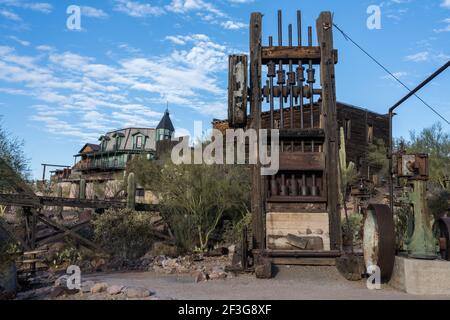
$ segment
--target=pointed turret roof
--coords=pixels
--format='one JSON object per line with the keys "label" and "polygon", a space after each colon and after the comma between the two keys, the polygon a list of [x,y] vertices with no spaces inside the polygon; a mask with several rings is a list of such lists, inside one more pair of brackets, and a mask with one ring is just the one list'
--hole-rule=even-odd
{"label": "pointed turret roof", "polygon": [[176,131],[175,130],[174,127],[170,118],[170,114],[168,109],[166,109],[166,110],[163,117],[162,118],[156,129],[166,129],[172,132]]}

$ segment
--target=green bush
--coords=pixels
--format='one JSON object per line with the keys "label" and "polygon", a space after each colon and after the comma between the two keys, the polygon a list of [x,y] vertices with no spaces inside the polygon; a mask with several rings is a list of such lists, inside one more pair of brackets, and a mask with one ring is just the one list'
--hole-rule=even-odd
{"label": "green bush", "polygon": [[348,238],[348,241],[353,241],[354,245],[358,245],[362,243],[363,232],[363,228],[364,220],[363,215],[359,214],[355,213],[357,214],[350,214],[348,217],[348,225],[345,218],[342,219],[341,223],[343,235]]}
{"label": "green bush", "polygon": [[151,226],[152,224],[152,213],[138,212],[127,209],[123,209],[117,210],[111,209],[98,216],[93,221],[95,239],[98,244],[114,257],[126,259],[136,259],[144,255],[152,247],[154,240]]}

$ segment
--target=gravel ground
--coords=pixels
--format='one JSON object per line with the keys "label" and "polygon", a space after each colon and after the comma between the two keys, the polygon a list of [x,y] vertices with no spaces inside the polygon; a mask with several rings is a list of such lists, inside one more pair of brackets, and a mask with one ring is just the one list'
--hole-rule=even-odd
{"label": "gravel ground", "polygon": [[195,299],[218,300],[246,300],[250,299],[267,300],[289,300],[338,299],[342,300],[361,299],[375,300],[380,299],[398,300],[411,299],[450,299],[450,296],[421,296],[409,295],[384,285],[381,290],[367,290],[364,281],[351,282],[344,279],[338,272],[335,267],[321,267],[288,266],[277,268],[274,279],[264,280],[257,279],[252,275],[241,275],[223,280],[218,280],[196,283],[191,275],[165,274],[152,272],[130,273],[117,273],[85,275],[82,281],[91,280],[98,282],[106,282],[111,285],[135,286],[149,288],[159,299],[172,299],[191,300]]}

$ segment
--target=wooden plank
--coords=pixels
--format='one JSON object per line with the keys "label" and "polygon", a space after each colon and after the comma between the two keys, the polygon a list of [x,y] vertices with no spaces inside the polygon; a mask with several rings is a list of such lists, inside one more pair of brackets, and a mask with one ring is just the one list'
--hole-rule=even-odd
{"label": "wooden plank", "polygon": [[279,157],[279,170],[290,170],[299,171],[297,170],[306,171],[321,171],[325,169],[325,156],[323,153],[311,152],[280,152]]}
{"label": "wooden plank", "polygon": [[268,198],[268,202],[273,203],[306,203],[310,204],[317,203],[326,203],[327,201],[328,200],[324,197],[301,196],[300,196],[272,196]]}
{"label": "wooden plank", "polygon": [[271,212],[266,215],[266,235],[268,244],[268,248],[273,249],[293,249],[286,240],[289,234],[300,237],[320,237],[323,241],[323,250],[330,250],[329,227],[328,212],[316,213],[303,212],[301,213]]}
{"label": "wooden plank", "polygon": [[331,248],[336,250],[340,248],[341,244],[341,236],[340,217],[338,199],[339,192],[338,187],[338,133],[337,122],[336,99],[335,72],[334,64],[335,60],[335,55],[333,49],[333,28],[331,12],[322,12],[316,22],[318,41],[321,51],[321,72],[320,76],[322,89],[322,118],[324,122],[326,138],[324,149],[326,155],[326,171],[328,208],[330,228],[330,234]]}
{"label": "wooden plank", "polygon": [[241,128],[246,126],[247,122],[247,98],[248,94],[247,90],[248,66],[248,59],[247,55],[231,55],[229,58],[228,81],[228,120],[230,128]]}
{"label": "wooden plank", "polygon": [[315,258],[324,257],[333,258],[341,256],[341,252],[339,250],[321,251],[314,251],[292,250],[272,250],[269,249],[265,250],[265,254],[266,253],[268,257],[317,257]]}
{"label": "wooden plank", "polygon": [[[283,47],[274,46],[270,47],[262,47],[262,63],[266,64],[271,61],[277,61],[282,60],[284,64],[288,64],[290,59],[296,61],[301,60],[305,61],[312,60],[314,64],[320,64],[321,58],[321,51],[320,47],[316,46],[310,47]],[[337,51],[335,57],[335,63],[337,63]]]}
{"label": "wooden plank", "polygon": [[[281,138],[292,139],[300,139],[313,138],[319,140],[323,140],[325,137],[325,132],[323,129],[317,128],[313,128],[311,129],[279,129],[279,137]],[[271,133],[269,130],[268,134],[269,138]]]}
{"label": "wooden plank", "polygon": [[281,212],[290,213],[311,212],[320,213],[326,211],[326,198],[324,201],[319,203],[306,203],[308,202],[302,203],[294,202],[290,203],[278,202],[272,202],[268,201],[267,210],[269,212]]}
{"label": "wooden plank", "polygon": [[36,217],[44,223],[50,226],[58,229],[62,231],[71,237],[86,245],[99,251],[103,251],[97,244],[85,238],[65,227],[49,219],[42,215],[38,215],[40,216]]}
{"label": "wooden plank", "polygon": [[[256,12],[251,14],[250,29],[250,86],[251,90],[250,103],[251,120],[250,127],[258,132],[261,127],[261,76],[262,72],[261,57],[262,27],[262,13]],[[253,248],[259,249],[263,249],[265,245],[264,218],[263,220],[264,210],[264,200],[262,185],[261,169],[258,151],[257,158],[257,165],[252,165],[252,183],[251,198],[253,242]],[[259,140],[257,148],[259,150]]]}
{"label": "wooden plank", "polygon": [[277,265],[291,265],[312,266],[334,266],[336,265],[335,258],[319,258],[285,257],[273,257],[272,259],[271,257],[272,264]]}

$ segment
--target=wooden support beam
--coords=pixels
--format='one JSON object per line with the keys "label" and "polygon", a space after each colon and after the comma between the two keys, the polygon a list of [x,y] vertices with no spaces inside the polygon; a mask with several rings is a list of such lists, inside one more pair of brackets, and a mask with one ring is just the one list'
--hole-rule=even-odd
{"label": "wooden support beam", "polygon": [[66,227],[55,222],[42,215],[38,215],[38,219],[44,223],[52,227],[60,230],[67,234],[67,236],[69,236],[75,239],[91,248],[93,248],[101,252],[103,249],[101,248],[95,243],[87,239],[86,239],[75,232]]}
{"label": "wooden support beam", "polygon": [[322,12],[316,22],[316,26],[321,53],[321,75],[320,75],[322,90],[322,118],[325,128],[326,139],[324,149],[326,155],[326,173],[328,206],[328,210],[330,223],[330,244],[332,250],[340,250],[341,246],[341,237],[340,216],[338,200],[338,136],[337,122],[336,99],[335,70],[334,64],[335,60],[333,45],[333,32],[332,16],[331,12]]}
{"label": "wooden support beam", "polygon": [[[312,60],[313,64],[321,64],[321,48],[317,46],[309,47],[283,47],[273,46],[271,47],[262,47],[262,63],[266,64],[271,61],[283,61],[284,64],[288,64],[290,60],[296,61],[300,60],[307,61]],[[332,51],[335,59],[334,63],[337,63],[337,50]]]}
{"label": "wooden support beam", "polygon": [[325,156],[323,153],[311,152],[281,152],[279,155],[279,170],[289,170],[316,171],[321,171],[325,169]]}
{"label": "wooden support beam", "polygon": [[247,124],[247,101],[248,93],[247,89],[248,73],[248,59],[247,55],[231,55],[229,58],[228,81],[228,121],[230,128],[244,128]]}
{"label": "wooden support beam", "polygon": [[[250,127],[258,132],[261,127],[261,84],[262,64],[261,60],[262,26],[262,14],[258,12],[251,14],[250,29],[250,86],[251,90],[250,97],[250,104],[251,120]],[[257,150],[258,150],[257,159],[257,164],[252,166],[252,179],[251,202],[252,217],[253,229],[253,248],[262,249],[265,247],[264,211],[264,200],[262,186],[261,168],[259,158],[259,140]]]}

